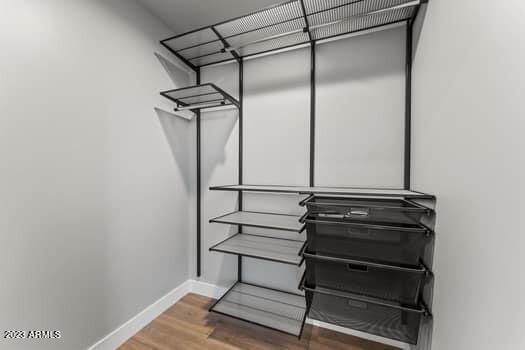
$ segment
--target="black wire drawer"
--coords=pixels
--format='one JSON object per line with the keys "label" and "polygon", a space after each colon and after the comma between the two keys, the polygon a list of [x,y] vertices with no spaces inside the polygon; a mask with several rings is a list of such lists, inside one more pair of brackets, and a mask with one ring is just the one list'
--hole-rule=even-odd
{"label": "black wire drawer", "polygon": [[339,219],[319,218],[310,217],[306,219],[306,227],[309,250],[323,254],[364,259],[371,259],[387,263],[414,266],[418,266],[423,254],[425,245],[430,239],[431,230],[420,224],[401,224],[375,223],[355,221],[343,221]]}
{"label": "black wire drawer", "polygon": [[424,315],[431,315],[424,306],[419,305],[415,307],[406,306],[398,303],[384,301],[348,293],[344,293],[323,288],[304,285],[306,300],[310,318],[388,338],[397,340],[412,344],[417,344],[420,326]]}
{"label": "black wire drawer", "polygon": [[367,261],[325,256],[305,251],[303,255],[306,261],[306,284],[383,299],[411,305],[417,305],[421,288],[426,276],[427,271],[424,266],[413,268],[383,264]]}
{"label": "black wire drawer", "polygon": [[370,199],[363,198],[323,197],[312,196],[300,204],[306,204],[309,215],[316,215],[323,218],[335,218],[347,220],[360,220],[381,222],[414,224],[419,222],[422,216],[431,214],[432,210],[416,203],[405,199],[384,199],[380,198]]}

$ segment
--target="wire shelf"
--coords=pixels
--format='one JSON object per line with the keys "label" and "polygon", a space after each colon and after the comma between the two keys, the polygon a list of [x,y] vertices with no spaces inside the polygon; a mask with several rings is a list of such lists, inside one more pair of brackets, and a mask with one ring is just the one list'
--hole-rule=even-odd
{"label": "wire shelf", "polygon": [[226,315],[235,318],[297,336],[300,336],[302,332],[306,314],[306,305],[305,298],[299,295],[258,286],[252,284],[237,282],[231,289],[210,308],[211,311]]}
{"label": "wire shelf", "polygon": [[164,46],[192,68],[209,65],[302,45],[319,40],[326,39],[410,20],[416,15],[418,7],[427,0],[292,0],[240,17],[171,37],[161,41]]}
{"label": "wire shelf", "polygon": [[295,265],[301,265],[303,259],[299,254],[305,242],[296,240],[284,239],[241,233],[239,233],[211,247],[209,250],[213,251],[271,261]]}
{"label": "wire shelf", "polygon": [[171,101],[176,103],[177,105],[176,111],[186,109],[193,110],[225,106],[234,106],[239,107],[239,101],[232,96],[212,83],[206,83],[208,84],[203,84],[165,91],[159,93]]}
{"label": "wire shelf", "polygon": [[237,211],[217,217],[209,220],[212,223],[216,223],[240,225],[263,228],[298,232],[302,232],[305,228],[304,223],[299,223],[300,216],[292,215],[269,213],[246,211]]}
{"label": "wire shelf", "polygon": [[317,187],[299,186],[245,185],[227,185],[223,186],[211,186],[209,190],[232,191],[261,192],[276,193],[305,194],[330,195],[337,196],[342,195],[347,196],[398,197],[410,199],[432,199],[436,198],[432,195],[416,191],[400,189],[392,189],[386,188],[382,189],[376,188],[362,188],[340,187]]}

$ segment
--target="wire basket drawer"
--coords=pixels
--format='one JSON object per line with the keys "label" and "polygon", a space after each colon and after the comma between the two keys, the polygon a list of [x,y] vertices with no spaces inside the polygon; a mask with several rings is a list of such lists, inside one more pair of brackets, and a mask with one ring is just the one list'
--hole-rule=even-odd
{"label": "wire basket drawer", "polygon": [[418,305],[420,291],[426,275],[425,267],[409,268],[380,264],[371,262],[324,256],[306,251],[303,253],[306,263],[306,284],[347,292],[398,302],[410,305]]}
{"label": "wire basket drawer", "polygon": [[421,307],[408,308],[401,305],[392,304],[348,294],[340,293],[316,287],[312,287],[304,286],[309,317],[314,319],[380,336],[413,344],[417,344],[420,326],[425,310]]}
{"label": "wire basket drawer", "polygon": [[416,203],[405,199],[386,199],[376,198],[372,199],[362,198],[324,197],[314,196],[304,202],[307,207],[309,215],[315,215],[321,218],[333,218],[347,220],[355,220],[394,223],[413,224],[417,224],[424,215],[430,215],[432,210]]}
{"label": "wire basket drawer", "polygon": [[323,254],[365,259],[371,259],[387,263],[414,266],[418,266],[423,254],[425,245],[430,239],[430,230],[423,226],[411,224],[397,224],[393,225],[387,223],[375,224],[368,222],[352,222],[335,219],[322,219],[310,217],[306,221],[307,238],[309,250]]}

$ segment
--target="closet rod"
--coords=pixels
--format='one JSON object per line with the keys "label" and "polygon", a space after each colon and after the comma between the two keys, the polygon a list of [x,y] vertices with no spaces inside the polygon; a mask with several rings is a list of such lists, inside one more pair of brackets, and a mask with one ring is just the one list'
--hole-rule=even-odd
{"label": "closet rod", "polygon": [[175,111],[189,110],[196,109],[211,107],[217,107],[226,106],[226,102],[224,101],[220,102],[222,103],[206,103],[191,105],[180,107],[175,108]]}

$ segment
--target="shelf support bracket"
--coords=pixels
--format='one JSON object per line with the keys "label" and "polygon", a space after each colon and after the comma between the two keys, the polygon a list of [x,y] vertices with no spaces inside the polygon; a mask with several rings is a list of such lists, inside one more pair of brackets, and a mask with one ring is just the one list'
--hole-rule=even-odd
{"label": "shelf support bracket", "polygon": [[234,57],[237,62],[240,62],[240,57],[236,51],[234,50],[226,50],[231,47],[230,46],[230,45],[224,37],[219,33],[215,27],[216,26],[210,26],[211,29],[219,39],[225,47],[224,50],[224,52],[229,51],[233,57]]}
{"label": "shelf support bracket", "polygon": [[309,41],[313,44],[313,41],[312,36],[310,30],[310,26],[309,24],[305,6],[304,1],[305,0],[300,0],[300,2],[302,13],[306,26],[306,27],[302,30],[308,34]]}

